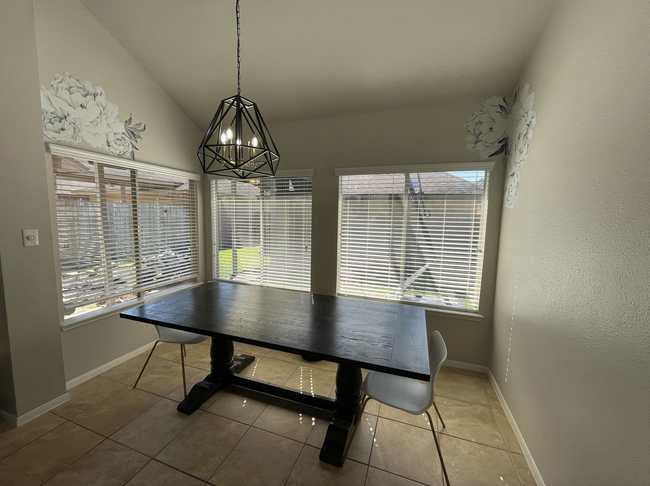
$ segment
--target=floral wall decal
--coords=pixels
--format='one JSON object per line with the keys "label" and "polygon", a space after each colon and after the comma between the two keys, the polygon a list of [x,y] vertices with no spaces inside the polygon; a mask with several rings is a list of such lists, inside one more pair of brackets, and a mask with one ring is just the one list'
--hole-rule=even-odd
{"label": "floral wall decal", "polygon": [[506,206],[511,210],[519,195],[519,171],[528,157],[528,147],[531,141],[534,127],[536,122],[536,115],[532,108],[535,94],[530,92],[527,83],[523,88],[516,88],[512,105],[511,107],[506,99],[495,96],[487,101],[482,109],[471,115],[465,125],[468,129],[467,146],[469,150],[479,151],[479,156],[483,159],[503,153],[507,154],[506,171],[505,198]]}
{"label": "floral wall decal", "polygon": [[51,141],[79,143],[83,140],[95,148],[102,148],[113,155],[135,159],[136,143],[142,138],[140,134],[145,131],[146,126],[141,123],[133,124],[131,115],[123,124],[118,117],[118,106],[107,100],[104,90],[99,85],[94,85],[89,81],[84,81],[73,78],[68,72],[56,74],[48,89],[41,87],[42,122],[45,139]]}
{"label": "floral wall decal", "polygon": [[468,129],[468,134],[466,138],[468,150],[478,151],[482,160],[504,152],[507,148],[509,107],[506,98],[494,96],[484,104],[484,108],[471,115],[468,121],[465,125]]}
{"label": "floral wall decal", "polygon": [[532,138],[533,128],[536,122],[536,115],[532,108],[535,93],[529,93],[529,86],[527,83],[523,88],[519,89],[515,92],[514,103],[510,114],[511,121],[508,142],[509,161],[517,170],[521,168],[526,160],[528,155],[527,149]]}
{"label": "floral wall decal", "polygon": [[511,209],[518,197],[519,189],[519,180],[520,176],[518,170],[513,170],[507,172],[504,191],[504,195],[506,206]]}

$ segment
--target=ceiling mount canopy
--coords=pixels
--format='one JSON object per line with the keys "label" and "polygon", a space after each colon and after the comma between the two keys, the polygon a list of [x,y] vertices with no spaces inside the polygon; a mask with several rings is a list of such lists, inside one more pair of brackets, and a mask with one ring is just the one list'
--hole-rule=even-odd
{"label": "ceiling mount canopy", "polygon": [[240,53],[240,15],[239,0],[236,0],[237,36],[237,94],[222,100],[204,136],[197,153],[202,168],[205,173],[227,177],[245,179],[259,177],[271,177],[275,175],[279,162],[280,156],[268,129],[256,104],[240,95],[241,76],[240,71],[241,62]]}

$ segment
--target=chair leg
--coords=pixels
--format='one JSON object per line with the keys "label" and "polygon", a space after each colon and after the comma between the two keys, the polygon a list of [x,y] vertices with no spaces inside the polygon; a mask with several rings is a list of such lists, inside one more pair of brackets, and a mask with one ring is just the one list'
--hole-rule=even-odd
{"label": "chair leg", "polygon": [[433,435],[435,443],[439,456],[442,468],[446,482],[447,486],[451,486],[449,481],[448,476],[443,458],[440,446],[433,423],[432,419],[428,411],[425,411],[428,417]]}
{"label": "chair leg", "polygon": [[148,357],[144,364],[144,365],[134,385],[133,386],[135,389],[137,385],[149,361],[159,341],[158,339],[154,344]]}
{"label": "chair leg", "polygon": [[183,378],[184,396],[187,397],[186,374],[185,376],[184,352],[184,346],[185,345],[181,344],[181,354],[182,374]]}
{"label": "chair leg", "polygon": [[367,404],[372,397],[366,395],[362,403],[362,404],[360,412],[360,417],[361,417],[364,411]]}
{"label": "chair leg", "polygon": [[437,413],[437,414],[441,421],[442,425],[443,428],[447,427],[446,426],[437,406],[434,400],[433,404]]}

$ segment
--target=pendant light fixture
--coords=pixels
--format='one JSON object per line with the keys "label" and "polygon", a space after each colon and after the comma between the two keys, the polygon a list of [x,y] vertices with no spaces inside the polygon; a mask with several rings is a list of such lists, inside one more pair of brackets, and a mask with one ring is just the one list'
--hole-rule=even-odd
{"label": "pendant light fixture", "polygon": [[218,109],[212,120],[197,152],[202,168],[205,173],[227,177],[244,179],[275,176],[280,156],[266,125],[256,104],[240,95],[241,76],[240,71],[241,62],[240,51],[240,13],[239,0],[236,1],[237,37],[237,94],[221,101]]}

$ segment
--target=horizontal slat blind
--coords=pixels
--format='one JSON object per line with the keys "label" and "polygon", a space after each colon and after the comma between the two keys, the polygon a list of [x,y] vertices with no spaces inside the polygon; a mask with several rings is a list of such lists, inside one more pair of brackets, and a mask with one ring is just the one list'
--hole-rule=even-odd
{"label": "horizontal slat blind", "polygon": [[474,311],[478,311],[485,231],[489,171],[464,171],[456,172],[403,173],[341,176],[339,191],[339,267],[337,287],[339,294],[418,303]]}
{"label": "horizontal slat blind", "polygon": [[142,265],[142,280],[140,284],[141,290],[148,290],[198,277],[198,222],[196,182],[175,176],[146,171],[137,170],[139,240]]}
{"label": "horizontal slat blind", "polygon": [[311,285],[311,177],[282,178],[276,177],[250,181],[240,181],[216,179],[211,181],[212,201],[214,262],[213,275],[214,279],[230,279],[260,285],[308,291]]}
{"label": "horizontal slat blind", "polygon": [[58,238],[64,308],[68,311],[77,307],[155,288],[172,283],[191,279],[198,276],[198,249],[196,181],[177,176],[136,169],[112,166],[83,159],[53,155]]}

